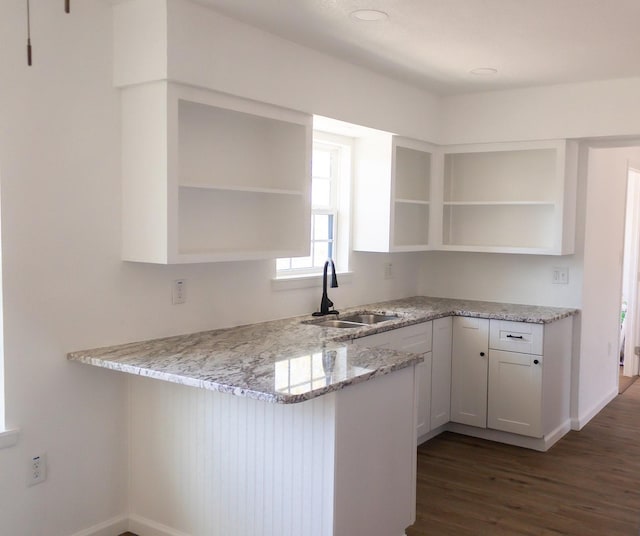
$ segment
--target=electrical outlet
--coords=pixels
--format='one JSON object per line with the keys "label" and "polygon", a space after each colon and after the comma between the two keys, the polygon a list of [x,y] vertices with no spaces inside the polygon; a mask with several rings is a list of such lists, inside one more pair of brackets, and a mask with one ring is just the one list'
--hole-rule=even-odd
{"label": "electrical outlet", "polygon": [[386,263],[384,266],[384,279],[392,279],[393,277],[393,267],[392,263]]}
{"label": "electrical outlet", "polygon": [[184,304],[186,301],[186,280],[184,279],[173,280],[172,293],[172,302],[175,306],[175,304]]}
{"label": "electrical outlet", "polygon": [[569,273],[569,269],[565,267],[554,267],[552,274],[552,280],[553,284],[568,284]]}
{"label": "electrical outlet", "polygon": [[32,486],[44,482],[47,476],[46,454],[39,454],[41,455],[33,456],[29,461],[27,482],[28,486]]}

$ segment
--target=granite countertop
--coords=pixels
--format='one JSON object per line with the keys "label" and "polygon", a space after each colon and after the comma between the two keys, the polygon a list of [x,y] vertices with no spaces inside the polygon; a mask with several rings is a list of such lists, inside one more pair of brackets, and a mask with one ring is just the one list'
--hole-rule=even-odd
{"label": "granite countertop", "polygon": [[360,312],[377,312],[398,315],[397,319],[352,329],[317,327],[313,323],[324,320],[310,315],[171,337],[70,353],[67,359],[100,367],[206,389],[278,403],[296,403],[421,362],[423,356],[386,349],[364,347],[349,343],[353,339],[447,316],[464,316],[538,323],[548,323],[575,314],[578,310],[572,309],[425,297],[413,297],[345,309],[338,318]]}

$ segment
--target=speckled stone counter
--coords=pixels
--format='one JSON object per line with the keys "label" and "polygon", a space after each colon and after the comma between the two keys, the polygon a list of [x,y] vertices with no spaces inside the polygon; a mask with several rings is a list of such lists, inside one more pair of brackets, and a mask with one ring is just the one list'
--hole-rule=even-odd
{"label": "speckled stone counter", "polygon": [[396,319],[372,325],[348,329],[318,327],[312,324],[322,320],[309,315],[225,329],[216,330],[70,353],[68,359],[100,367],[187,385],[271,402],[286,403],[300,402],[421,362],[422,356],[378,348],[370,349],[349,343],[353,339],[447,316],[465,316],[538,323],[548,323],[575,314],[578,310],[572,309],[423,297],[413,297],[345,309],[337,318],[360,312],[376,312],[397,315]]}

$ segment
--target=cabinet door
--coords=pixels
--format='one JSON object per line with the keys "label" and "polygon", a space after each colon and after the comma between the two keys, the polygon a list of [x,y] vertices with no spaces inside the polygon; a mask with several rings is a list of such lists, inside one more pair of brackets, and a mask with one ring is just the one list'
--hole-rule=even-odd
{"label": "cabinet door", "polygon": [[433,320],[433,350],[431,384],[431,430],[450,421],[451,381],[452,337],[452,316]]}
{"label": "cabinet door", "polygon": [[541,407],[542,403],[542,356],[495,350],[491,350],[489,358],[488,422],[489,428],[535,437],[542,437]]}
{"label": "cabinet door", "polygon": [[417,437],[419,438],[428,433],[431,429],[431,393],[432,371],[432,353],[428,352],[424,357],[424,361],[416,366],[417,398]]}
{"label": "cabinet door", "polygon": [[487,420],[488,345],[489,320],[476,318],[454,317],[453,322],[452,367],[451,402],[451,421],[474,426],[486,428]]}
{"label": "cabinet door", "polygon": [[409,352],[424,355],[424,361],[416,365],[416,373],[417,437],[430,432],[431,401],[432,341],[432,321],[355,339],[352,343],[367,347],[378,347]]}

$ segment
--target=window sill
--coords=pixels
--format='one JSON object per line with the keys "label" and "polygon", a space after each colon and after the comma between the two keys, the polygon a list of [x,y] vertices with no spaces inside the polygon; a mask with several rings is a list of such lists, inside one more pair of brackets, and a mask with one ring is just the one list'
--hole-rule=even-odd
{"label": "window sill", "polygon": [[[307,288],[321,287],[323,278],[322,274],[312,274],[308,275],[301,275],[281,277],[275,278],[271,280],[271,289],[277,291]],[[338,272],[337,274],[339,284],[350,284],[352,281],[353,272]]]}
{"label": "window sill", "polygon": [[0,431],[0,449],[7,448],[11,447],[17,444],[19,435],[19,429],[11,429],[9,430]]}

